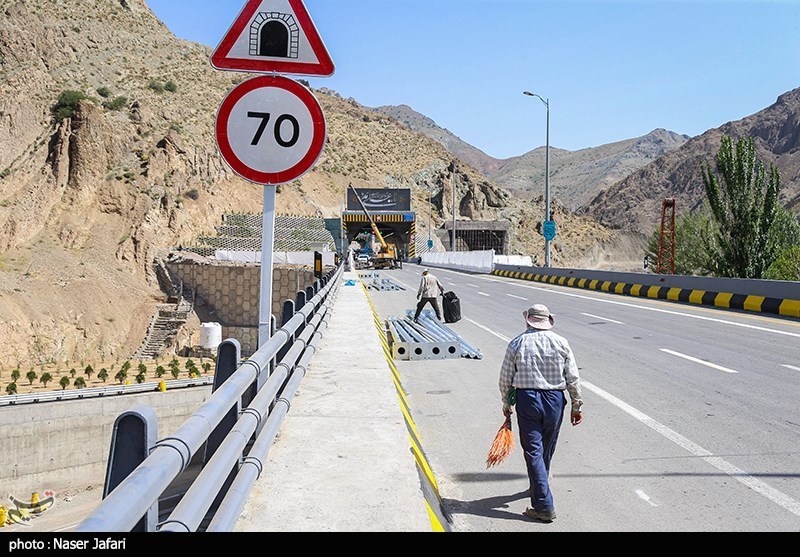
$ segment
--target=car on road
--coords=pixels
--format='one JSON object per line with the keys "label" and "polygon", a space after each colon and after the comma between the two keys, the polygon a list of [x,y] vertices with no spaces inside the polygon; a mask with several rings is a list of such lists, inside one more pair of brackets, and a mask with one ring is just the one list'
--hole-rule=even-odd
{"label": "car on road", "polygon": [[368,255],[363,253],[361,253],[356,256],[355,261],[357,268],[366,268],[370,266],[370,259]]}

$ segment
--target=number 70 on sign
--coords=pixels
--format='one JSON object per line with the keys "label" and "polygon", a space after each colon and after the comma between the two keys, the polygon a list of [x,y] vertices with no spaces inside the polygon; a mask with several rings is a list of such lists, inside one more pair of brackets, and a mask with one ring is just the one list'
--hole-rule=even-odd
{"label": "number 70 on sign", "polygon": [[293,80],[280,76],[262,76],[245,81],[230,91],[220,106],[215,125],[215,134],[220,153],[235,173],[252,182],[264,185],[276,185],[290,182],[297,179],[311,169],[320,156],[325,143],[326,125],[322,110],[317,100],[308,88]]}

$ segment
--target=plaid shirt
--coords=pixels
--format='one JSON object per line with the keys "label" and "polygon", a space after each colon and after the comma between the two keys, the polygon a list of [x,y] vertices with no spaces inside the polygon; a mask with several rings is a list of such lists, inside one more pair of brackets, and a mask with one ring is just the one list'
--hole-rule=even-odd
{"label": "plaid shirt", "polygon": [[513,388],[551,390],[565,390],[569,392],[573,411],[579,409],[582,404],[579,373],[573,353],[567,340],[551,331],[529,329],[509,342],[500,372],[499,387],[504,406],[507,406],[507,394]]}

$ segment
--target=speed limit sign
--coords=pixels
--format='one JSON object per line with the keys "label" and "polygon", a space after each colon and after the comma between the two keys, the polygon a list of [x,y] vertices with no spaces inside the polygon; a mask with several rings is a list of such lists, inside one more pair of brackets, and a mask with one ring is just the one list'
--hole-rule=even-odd
{"label": "speed limit sign", "polygon": [[232,90],[223,101],[218,112],[215,127],[216,140],[221,154],[232,170],[242,177],[252,182],[265,185],[276,185],[290,182],[298,178],[311,169],[321,154],[325,142],[326,130],[324,115],[318,101],[308,88],[293,80],[280,76],[261,76],[244,81]]}

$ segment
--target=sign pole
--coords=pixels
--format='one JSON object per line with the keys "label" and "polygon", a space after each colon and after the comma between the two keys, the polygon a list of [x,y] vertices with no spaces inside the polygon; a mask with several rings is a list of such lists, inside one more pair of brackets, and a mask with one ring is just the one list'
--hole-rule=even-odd
{"label": "sign pole", "polygon": [[275,220],[276,186],[267,185],[263,186],[264,193],[262,231],[262,248],[260,282],[260,295],[258,341],[258,348],[263,347],[270,338],[271,334],[272,295],[273,256]]}

